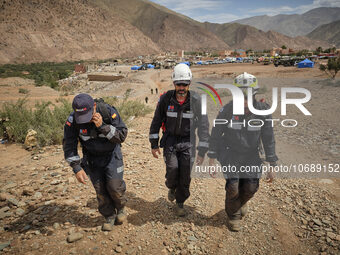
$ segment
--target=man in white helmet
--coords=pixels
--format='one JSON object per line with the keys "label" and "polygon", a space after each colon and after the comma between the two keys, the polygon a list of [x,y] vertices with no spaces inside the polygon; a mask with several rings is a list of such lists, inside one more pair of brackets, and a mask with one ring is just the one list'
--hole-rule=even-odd
{"label": "man in white helmet", "polygon": [[[269,109],[269,105],[262,101],[258,101],[254,98],[258,90],[258,82],[256,77],[245,72],[235,78],[234,85],[238,87],[243,91],[245,98],[244,115],[233,115],[233,105],[232,101],[230,102],[221,109],[216,119],[223,119],[228,121],[228,125],[217,125],[213,127],[209,144],[208,158],[210,158],[209,165],[215,165],[214,158],[218,160],[222,166],[229,166],[235,168],[231,171],[223,173],[226,179],[225,191],[226,189],[225,207],[229,220],[229,226],[232,231],[239,231],[241,226],[241,219],[247,212],[247,203],[257,191],[259,187],[259,181],[262,171],[262,161],[259,155],[259,150],[262,142],[266,157],[266,161],[272,165],[276,165],[277,157],[275,151],[275,140],[272,126],[270,121],[265,121],[265,119],[272,119],[271,115],[263,116],[256,115],[250,112],[248,108],[247,100],[249,96],[253,98],[253,102],[254,108],[260,110]],[[270,173],[267,177],[269,181],[273,181],[273,175]],[[244,169],[253,169],[253,172],[243,172]],[[251,88],[251,94],[248,94],[248,88]],[[265,123],[261,126],[261,119]]]}
{"label": "man in white helmet", "polygon": [[[149,136],[152,151],[152,155],[157,159],[160,154],[160,147],[163,148],[163,154],[166,165],[166,185],[169,189],[168,194],[168,199],[172,201],[176,200],[177,205],[176,210],[178,216],[185,216],[186,213],[184,209],[183,204],[190,195],[189,189],[191,180],[190,175],[193,161],[194,161],[196,151],[195,144],[196,146],[195,130],[198,129],[198,134],[199,140],[197,148],[198,152],[197,160],[197,164],[201,164],[208,149],[209,131],[209,125],[207,116],[201,116],[201,104],[199,95],[189,90],[192,79],[192,74],[188,65],[182,63],[175,66],[172,75],[172,79],[175,89],[168,91],[161,96],[159,101],[151,124]],[[162,127],[163,135],[159,145],[159,131]]]}

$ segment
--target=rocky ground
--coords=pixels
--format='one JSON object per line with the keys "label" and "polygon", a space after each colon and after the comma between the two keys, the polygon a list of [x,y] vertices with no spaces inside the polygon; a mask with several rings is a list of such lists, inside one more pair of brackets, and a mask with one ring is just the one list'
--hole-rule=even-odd
{"label": "rocky ground", "polygon": [[[0,248],[3,254],[207,254],[340,254],[340,222],[339,218],[340,198],[339,180],[335,178],[292,178],[286,179],[278,178],[272,185],[263,180],[259,191],[249,203],[250,213],[244,218],[242,231],[236,233],[230,232],[226,226],[227,219],[224,209],[224,187],[225,181],[221,178],[194,178],[191,187],[191,196],[186,204],[187,218],[178,218],[174,213],[174,204],[167,200],[167,190],[164,184],[165,166],[162,159],[154,159],[151,155],[148,140],[148,130],[153,115],[150,114],[129,124],[129,135],[123,146],[128,201],[127,206],[128,219],[126,224],[116,226],[112,232],[101,232],[102,218],[96,208],[95,192],[89,182],[85,185],[77,183],[70,168],[64,160],[61,146],[52,146],[30,151],[25,150],[18,144],[0,144],[0,185]],[[313,82],[309,86],[312,96],[322,92],[322,97],[314,97],[308,108],[313,112],[312,120],[299,117],[302,127],[288,132],[277,126],[277,153],[282,164],[314,161],[324,163],[339,163],[339,139],[331,138],[339,135],[337,116],[339,88],[326,86]],[[150,94],[150,88],[157,86],[161,91],[169,88],[168,70],[159,74],[155,70],[137,74],[135,78],[145,83],[140,89],[135,88],[135,97],[149,96],[154,107],[158,96]],[[222,75],[219,67],[213,70],[208,68],[194,70],[195,78],[209,72],[211,76]],[[123,94],[127,85],[117,90],[115,94]],[[256,66],[254,71],[261,72],[261,67]],[[321,123],[315,120],[322,117]],[[328,152],[332,147],[334,154]],[[317,146],[321,142],[325,146]],[[334,115],[335,119],[328,117]]]}

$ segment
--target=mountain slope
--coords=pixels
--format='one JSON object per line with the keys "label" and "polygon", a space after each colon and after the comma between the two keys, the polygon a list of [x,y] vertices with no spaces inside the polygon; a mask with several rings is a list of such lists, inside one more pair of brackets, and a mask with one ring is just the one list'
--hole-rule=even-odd
{"label": "mountain slope", "polygon": [[149,1],[131,0],[90,0],[91,4],[116,14],[128,21],[135,26],[164,50],[176,50],[180,49],[187,50],[212,49],[226,49],[230,47],[214,34],[204,29],[199,22],[193,20],[185,16],[172,11],[166,8]]}
{"label": "mountain slope", "polygon": [[331,44],[335,45],[336,47],[340,47],[340,20],[337,21],[323,25],[317,28],[307,35],[307,37],[312,39],[315,40],[325,40]]}
{"label": "mountain slope", "polygon": [[47,61],[59,61],[89,59],[105,59],[109,58],[152,54],[162,51],[172,51],[183,50],[190,51],[205,50],[209,51],[242,48],[260,50],[284,45],[296,49],[314,49],[320,46],[325,48],[331,45],[303,37],[292,38],[273,31],[264,32],[253,27],[234,23],[230,24],[224,24],[202,23],[146,0],[34,0],[30,1],[22,0],[16,0],[10,1],[0,0],[0,64],[11,63],[23,63]]}
{"label": "mountain slope", "polygon": [[204,25],[206,29],[218,35],[228,44],[232,47],[235,48],[251,49],[256,50],[270,49],[273,47],[280,47],[284,45],[290,48],[297,49],[313,49],[319,46],[324,47],[330,46],[325,42],[313,40],[302,36],[293,38],[284,35],[274,31],[270,31],[266,32],[262,31],[250,26],[233,23],[220,24],[212,23],[205,22]]}
{"label": "mountain slope", "polygon": [[0,2],[0,31],[2,36],[0,38],[0,63],[31,62],[76,60],[85,59],[102,59],[120,56],[125,56],[141,54],[155,53],[160,51],[159,47],[136,28],[116,15],[108,13],[104,10],[86,4],[86,1],[80,0],[59,0],[57,5],[54,1],[36,0],[31,1],[19,0]]}
{"label": "mountain slope", "polygon": [[253,17],[234,21],[236,23],[248,25],[255,27],[264,31],[274,30],[275,31],[292,37],[301,35],[305,35],[309,33],[319,26],[325,24],[338,20],[340,16],[340,7],[322,7],[320,8],[313,9],[305,13],[300,15],[296,14],[290,15],[284,15],[268,16],[266,15]]}

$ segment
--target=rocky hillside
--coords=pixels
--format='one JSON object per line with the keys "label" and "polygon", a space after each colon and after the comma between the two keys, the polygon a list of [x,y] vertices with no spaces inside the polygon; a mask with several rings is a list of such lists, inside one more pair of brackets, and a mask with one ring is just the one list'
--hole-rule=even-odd
{"label": "rocky hillside", "polygon": [[129,0],[91,0],[92,4],[100,8],[105,9],[112,14],[119,15],[136,27],[164,50],[175,50],[182,49],[190,51],[192,50],[207,49],[226,49],[230,47],[216,35],[203,28],[200,23],[149,1]]}
{"label": "rocky hillside", "polygon": [[335,45],[336,47],[340,47],[340,20],[337,21],[323,25],[317,28],[307,35],[310,39],[317,40],[325,40],[331,44]]}
{"label": "rocky hillside", "polygon": [[167,51],[184,50],[188,51],[205,50],[221,50],[241,48],[261,50],[284,45],[296,49],[314,49],[320,46],[325,48],[331,46],[326,43],[300,37],[294,38],[288,37],[276,32],[265,32],[246,25],[234,24],[222,24],[201,23],[156,4],[146,0],[68,0],[52,1],[34,0],[30,1],[18,0],[9,1],[0,0],[0,64],[11,63],[26,63],[30,62],[104,59],[116,57],[143,55]]}
{"label": "rocky hillside", "polygon": [[273,47],[281,47],[283,44],[290,48],[297,49],[314,49],[318,47],[318,46],[327,47],[330,45],[322,41],[312,40],[306,37],[301,36],[293,38],[279,33],[274,31],[270,31],[266,32],[247,25],[243,25],[235,23],[218,24],[205,22],[204,25],[206,29],[217,35],[225,41],[229,45],[233,48],[253,49],[254,50],[270,49]]}
{"label": "rocky hillside", "polygon": [[249,25],[265,31],[273,30],[286,35],[294,37],[296,36],[308,34],[319,26],[325,24],[338,20],[340,16],[340,8],[329,8],[323,7],[319,8],[313,9],[305,13],[300,15],[296,14],[290,15],[281,15],[269,16],[265,15],[248,18],[234,21],[237,23]]}
{"label": "rocky hillside", "polygon": [[6,1],[4,0],[0,2],[0,29],[1,33],[0,42],[0,64],[20,62],[61,61],[69,60],[92,59],[103,59],[112,57],[132,55],[154,53],[160,51],[159,47],[135,27],[117,16],[107,12],[103,9],[96,8],[87,4],[86,1],[78,0],[60,0],[57,5],[54,1],[35,0],[31,1],[20,0]]}

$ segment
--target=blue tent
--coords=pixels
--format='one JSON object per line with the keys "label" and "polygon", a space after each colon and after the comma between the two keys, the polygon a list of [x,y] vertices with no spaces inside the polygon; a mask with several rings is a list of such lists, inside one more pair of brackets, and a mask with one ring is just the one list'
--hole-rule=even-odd
{"label": "blue tent", "polygon": [[147,66],[148,68],[153,69],[155,66],[151,64],[148,64]]}
{"label": "blue tent", "polygon": [[197,63],[198,65],[202,65],[202,61],[198,61]]}
{"label": "blue tent", "polygon": [[313,62],[306,58],[306,59],[302,61],[297,64],[298,68],[313,68],[314,66],[314,62]]}
{"label": "blue tent", "polygon": [[135,65],[136,66],[132,66],[131,69],[132,70],[138,70],[139,68],[139,66]]}
{"label": "blue tent", "polygon": [[190,62],[186,61],[187,62],[181,62],[181,64],[185,64],[189,66],[190,66]]}

